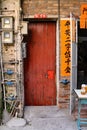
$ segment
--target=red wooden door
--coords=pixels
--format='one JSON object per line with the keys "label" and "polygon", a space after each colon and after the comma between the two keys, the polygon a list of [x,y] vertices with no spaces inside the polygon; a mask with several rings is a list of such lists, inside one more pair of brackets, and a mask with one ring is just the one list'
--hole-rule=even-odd
{"label": "red wooden door", "polygon": [[27,57],[24,62],[24,75],[25,93],[25,105],[56,105],[56,91],[55,76],[56,52],[55,53],[56,45],[56,23],[54,22],[30,22],[29,25],[29,34],[27,46]]}

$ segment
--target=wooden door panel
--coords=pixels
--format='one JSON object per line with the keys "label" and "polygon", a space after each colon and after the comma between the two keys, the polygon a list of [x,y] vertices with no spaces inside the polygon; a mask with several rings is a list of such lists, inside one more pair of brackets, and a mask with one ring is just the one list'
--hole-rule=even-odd
{"label": "wooden door panel", "polygon": [[56,91],[55,80],[55,76],[53,78],[49,78],[51,77],[50,75],[48,79],[48,71],[53,71],[55,75],[55,64],[56,62],[55,57],[56,59],[55,52],[56,39],[55,35],[56,31],[56,27],[55,22],[30,22],[29,25],[29,36],[27,46],[27,57],[24,62],[24,75],[25,93],[25,105],[55,105],[56,103]]}

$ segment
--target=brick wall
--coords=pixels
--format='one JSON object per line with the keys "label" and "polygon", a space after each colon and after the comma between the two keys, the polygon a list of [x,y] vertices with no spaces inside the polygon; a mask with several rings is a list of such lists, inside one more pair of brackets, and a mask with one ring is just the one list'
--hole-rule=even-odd
{"label": "brick wall", "polygon": [[[58,9],[59,5],[58,4],[58,0],[23,0],[22,4],[23,10],[24,15],[32,15],[40,13],[46,13],[48,15],[57,15],[58,13]],[[60,0],[60,13],[62,17],[68,17],[70,13],[71,12],[72,12],[76,15],[79,16],[80,14],[79,9],[80,11],[80,4],[82,3],[86,3],[87,1],[87,0]]]}
{"label": "brick wall", "polygon": [[27,0],[24,0],[23,3],[23,11],[24,15],[32,15],[36,14],[40,13],[38,14],[42,13],[46,13],[48,15],[56,15],[58,11],[57,12],[58,4],[57,0],[29,0],[31,1]]}

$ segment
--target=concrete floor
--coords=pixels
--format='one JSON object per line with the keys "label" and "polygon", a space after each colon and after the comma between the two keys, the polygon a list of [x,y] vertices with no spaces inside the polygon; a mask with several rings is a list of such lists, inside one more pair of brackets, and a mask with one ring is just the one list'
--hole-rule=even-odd
{"label": "concrete floor", "polygon": [[[76,120],[74,120],[72,116],[69,115],[69,111],[65,109],[58,109],[58,107],[56,106],[50,106],[52,107],[46,106],[47,107],[41,106],[43,107],[39,106],[34,106],[36,107],[29,106],[31,107],[25,107],[24,117],[27,121],[27,124],[23,127],[11,127],[13,126],[9,127],[4,125],[2,126],[0,126],[0,130],[21,130],[19,129],[24,130],[78,130],[77,128],[77,124]],[[82,127],[82,130],[87,130],[87,127]]]}

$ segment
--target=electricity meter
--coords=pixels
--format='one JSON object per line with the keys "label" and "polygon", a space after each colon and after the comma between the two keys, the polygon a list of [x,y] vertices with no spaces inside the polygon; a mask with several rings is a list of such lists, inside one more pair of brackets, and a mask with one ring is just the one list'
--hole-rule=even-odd
{"label": "electricity meter", "polygon": [[11,31],[3,31],[2,34],[2,43],[13,43],[13,32]]}
{"label": "electricity meter", "polygon": [[2,29],[8,29],[6,28],[11,29],[13,28],[13,18],[11,17],[2,17]]}

